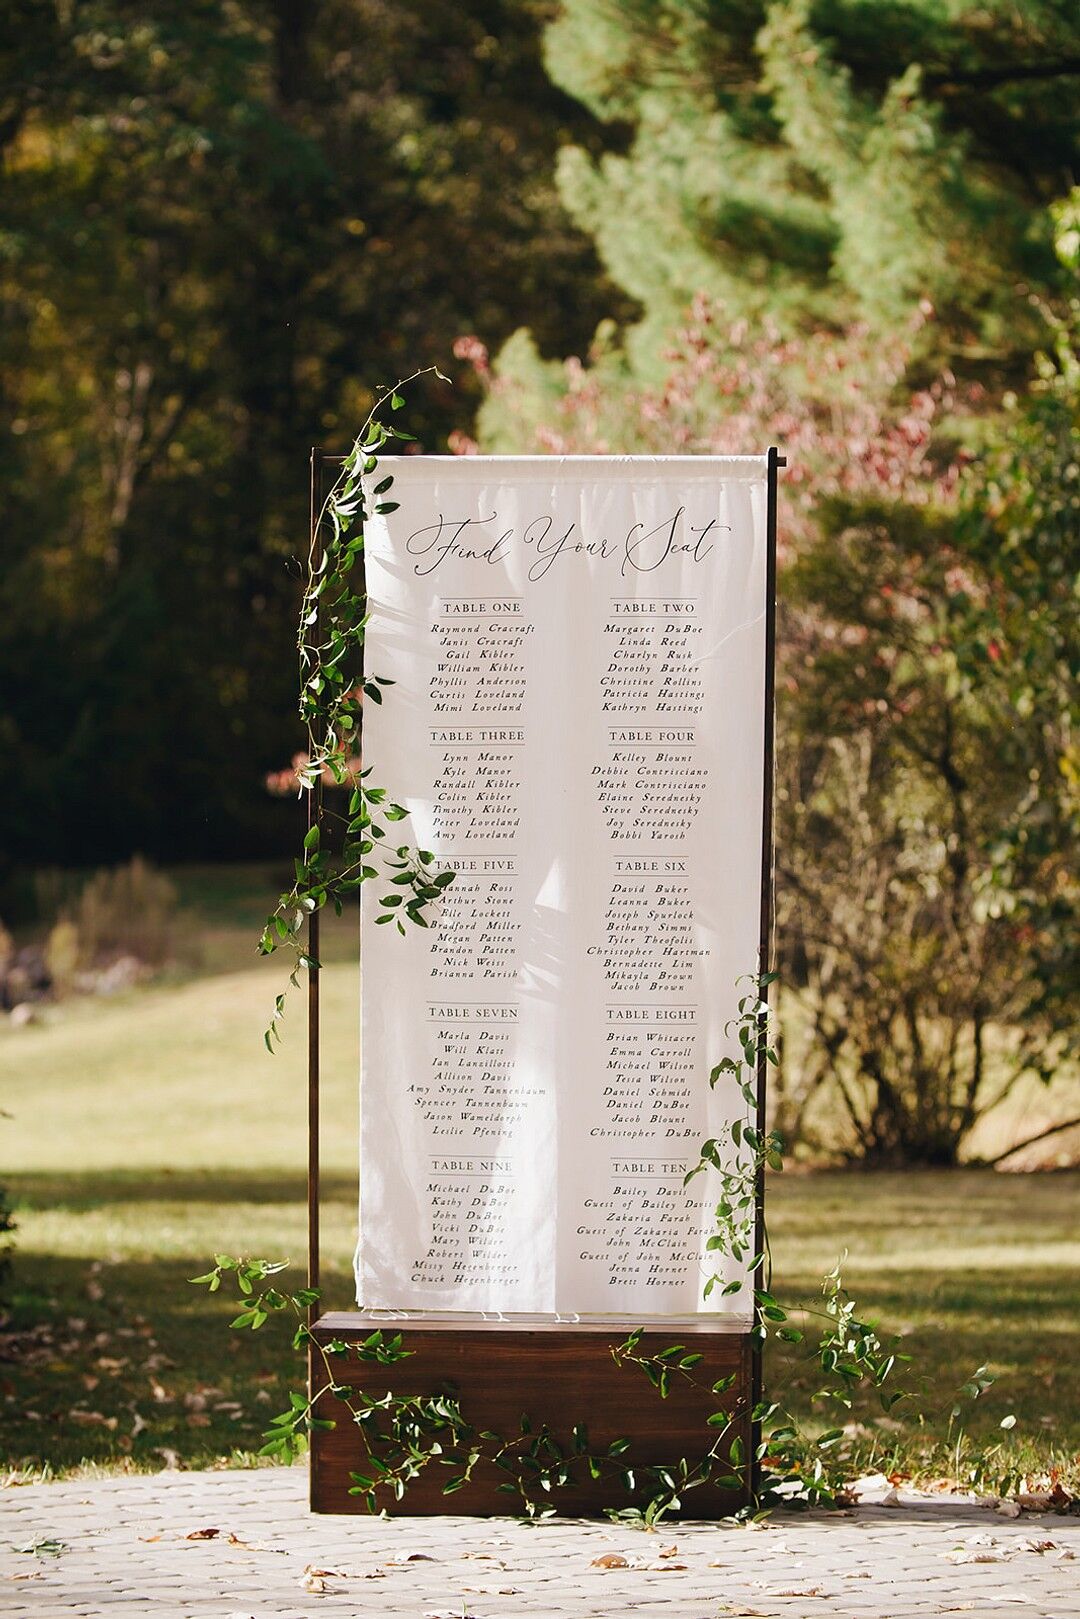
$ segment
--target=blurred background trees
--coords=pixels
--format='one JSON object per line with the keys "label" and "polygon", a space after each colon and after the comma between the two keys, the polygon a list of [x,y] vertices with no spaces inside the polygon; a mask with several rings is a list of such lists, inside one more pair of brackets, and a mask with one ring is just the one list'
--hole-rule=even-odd
{"label": "blurred background trees", "polygon": [[1076,456],[1079,215],[1076,179],[1080,19],[1066,0],[863,0],[428,0],[12,0],[0,25],[5,206],[0,233],[0,471],[7,499],[0,539],[0,766],[5,771],[0,913],[18,922],[27,869],[126,859],[251,858],[290,847],[293,815],[263,785],[293,752],[292,560],[305,536],[307,446],[344,449],[374,385],[458,352],[457,388],[431,384],[409,404],[425,449],[721,453],[778,444],[785,450],[779,845],[783,973],[796,999],[780,1122],[812,1142],[823,1116],[854,1154],[948,1164],[969,1148],[981,1114],[1023,1080],[1055,1071],[1076,1022],[1078,888],[1068,860],[1080,821],[1075,666],[1080,480]]}
{"label": "blurred background trees", "polygon": [[[524,319],[550,345],[581,344],[620,295],[606,286],[590,241],[574,227],[553,189],[555,151],[567,139],[595,143],[591,117],[547,80],[540,61],[541,5],[482,0],[464,6],[406,0],[139,0],[14,1],[5,11],[0,132],[6,178],[0,269],[4,517],[0,543],[0,766],[8,783],[1,843],[9,862],[103,860],[139,849],[162,858],[251,856],[288,847],[290,821],[263,790],[263,775],[293,752],[292,557],[305,540],[305,457],[312,441],[345,448],[374,385],[447,356],[456,333],[475,326],[500,339]],[[432,448],[471,417],[469,386],[413,397],[414,428]]]}
{"label": "blurred background trees", "polygon": [[463,345],[488,386],[478,436],[488,449],[533,443],[553,451],[730,452],[779,443],[792,463],[783,480],[778,839],[781,976],[793,995],[778,1120],[785,1132],[872,1160],[953,1164],[1021,1082],[1058,1073],[1076,1037],[1080,893],[1071,856],[1080,830],[1075,651],[1080,545],[1077,330],[1076,92],[1079,19],[1059,4],[980,8],[917,3],[721,5],[702,0],[566,0],[544,43],[549,72],[610,130],[603,155],[565,147],[557,171],[563,201],[642,314],[629,327],[603,323],[585,359],[552,360],[523,327],[495,358]]}

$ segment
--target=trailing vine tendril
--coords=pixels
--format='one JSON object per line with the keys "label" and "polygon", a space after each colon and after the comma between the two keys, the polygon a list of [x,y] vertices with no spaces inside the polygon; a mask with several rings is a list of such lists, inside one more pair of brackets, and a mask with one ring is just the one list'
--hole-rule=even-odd
{"label": "trailing vine tendril", "polygon": [[[447,381],[436,367],[427,367],[398,382],[377,397],[319,511],[311,535],[298,628],[299,712],[306,731],[306,754],[297,768],[298,793],[316,794],[322,786],[349,790],[346,813],[326,807],[313,819],[294,864],[294,883],[282,893],[260,936],[258,951],[267,956],[284,949],[292,955],[291,984],[296,985],[300,969],[317,966],[304,944],[309,917],[329,903],[340,916],[345,900],[367,882],[384,879],[386,886],[375,921],[406,932],[406,923],[427,927],[426,909],[456,877],[452,870],[435,871],[433,852],[388,842],[388,825],[406,820],[408,811],[372,782],[361,751],[364,703],[381,704],[390,680],[365,670],[364,651],[368,606],[363,563],[366,521],[398,509],[390,497],[393,475],[379,476],[380,455],[388,446],[414,438],[382,418],[405,404],[401,390],[430,372]],[[280,993],[263,1039],[272,1053],[278,1040],[287,995]],[[336,822],[341,849],[332,850],[328,834]]]}

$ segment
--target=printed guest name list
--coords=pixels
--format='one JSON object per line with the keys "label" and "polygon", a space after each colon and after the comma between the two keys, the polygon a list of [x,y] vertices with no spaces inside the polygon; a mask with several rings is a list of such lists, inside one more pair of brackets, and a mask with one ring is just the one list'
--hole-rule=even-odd
{"label": "printed guest name list", "polygon": [[376,928],[378,885],[364,889],[360,1240],[357,1253],[358,1302],[367,1309],[613,1318],[632,1322],[730,1313],[741,1324],[743,1300],[701,1302],[713,1202],[702,1179],[683,1185],[702,1139],[717,1136],[736,1111],[734,1095],[708,1088],[708,1069],[733,1048],[725,1029],[757,963],[761,868],[767,563],[765,458],[411,458],[380,464],[394,473],[397,511],[367,526],[368,671],[395,681],[365,720],[364,761],[411,813],[401,829],[457,874],[425,930]]}

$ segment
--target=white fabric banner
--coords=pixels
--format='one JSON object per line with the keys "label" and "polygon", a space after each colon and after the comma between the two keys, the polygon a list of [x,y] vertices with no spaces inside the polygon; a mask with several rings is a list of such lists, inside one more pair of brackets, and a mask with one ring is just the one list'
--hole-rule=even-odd
{"label": "white fabric banner", "polygon": [[700,1144],[739,1112],[729,1087],[708,1088],[708,1069],[734,1048],[724,1029],[757,966],[761,877],[767,563],[767,458],[417,457],[384,459],[400,509],[367,525],[367,672],[396,682],[365,715],[364,764],[411,813],[411,838],[459,874],[426,929],[375,926],[383,884],[365,884],[362,932],[363,1047],[358,1302],[362,1308],[648,1321],[699,1316],[714,1327],[745,1322],[746,1297],[701,1299],[716,1191],[707,1175],[682,1186]]}

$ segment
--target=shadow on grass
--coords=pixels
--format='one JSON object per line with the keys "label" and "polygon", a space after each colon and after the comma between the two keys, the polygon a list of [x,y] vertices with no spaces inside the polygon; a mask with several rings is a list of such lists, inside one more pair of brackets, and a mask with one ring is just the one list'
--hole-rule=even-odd
{"label": "shadow on grass", "polygon": [[[304,1356],[290,1345],[295,1319],[275,1318],[258,1334],[229,1330],[238,1307],[234,1299],[190,1285],[190,1278],[207,1267],[205,1252],[154,1261],[90,1262],[31,1253],[22,1255],[16,1270],[14,1301],[6,1331],[0,1335],[0,1380],[5,1408],[0,1454],[5,1466],[62,1469],[83,1463],[122,1463],[128,1467],[207,1466],[237,1451],[256,1451],[271,1417],[288,1405],[288,1389],[304,1387]],[[327,1303],[346,1308],[351,1298],[351,1276],[338,1268],[325,1275]],[[285,1285],[303,1285],[300,1268],[285,1274]]]}
{"label": "shadow on grass", "polygon": [[[39,1173],[6,1175],[6,1184],[16,1206],[29,1210],[63,1210],[80,1213],[118,1203],[275,1204],[295,1203],[302,1212],[306,1207],[306,1181],[302,1172],[246,1171],[233,1167],[175,1171],[166,1168],[132,1171],[115,1170],[72,1174]],[[357,1176],[343,1173],[324,1173],[321,1178],[322,1199],[326,1202],[356,1205]]]}
{"label": "shadow on grass", "polygon": [[[229,1330],[237,1302],[191,1286],[188,1279],[207,1264],[203,1252],[175,1258],[101,1264],[31,1255],[14,1316],[14,1333],[0,1375],[7,1402],[2,1455],[6,1464],[67,1467],[86,1461],[150,1467],[173,1461],[196,1468],[257,1447],[270,1418],[287,1405],[288,1390],[303,1385],[304,1363],[283,1320],[256,1333]],[[918,1323],[903,1345],[915,1358],[908,1378],[921,1389],[913,1408],[925,1413],[928,1424],[919,1439],[943,1440],[956,1389],[977,1366],[989,1361],[999,1380],[984,1398],[964,1411],[963,1426],[977,1444],[1002,1441],[1001,1418],[1016,1413],[1017,1429],[1007,1439],[1074,1451],[1080,1438],[1080,1384],[1068,1324],[1038,1325],[1058,1280],[1049,1271],[1029,1277],[1005,1313],[987,1280],[964,1276],[956,1293],[935,1299],[936,1320]],[[898,1439],[891,1429],[879,1429],[880,1406],[860,1398],[851,1414],[815,1406],[810,1399],[820,1381],[790,1356],[769,1356],[769,1389],[807,1421],[856,1421],[888,1449]],[[885,1325],[897,1323],[897,1297],[893,1289],[864,1289],[863,1302]],[[352,1278],[339,1266],[324,1277],[327,1306],[349,1307]],[[652,1393],[628,1370],[626,1411]]]}
{"label": "shadow on grass", "polygon": [[[0,1344],[4,1461],[65,1468],[85,1460],[151,1468],[172,1460],[195,1467],[256,1446],[271,1417],[286,1406],[288,1388],[302,1386],[303,1364],[281,1323],[254,1334],[229,1330],[236,1301],[188,1285],[218,1251],[298,1258],[304,1252],[305,1206],[303,1175],[231,1168],[223,1171],[13,1176],[17,1220],[12,1329]],[[878,1200],[866,1214],[866,1233],[890,1259],[889,1269],[849,1269],[860,1311],[887,1333],[902,1331],[931,1437],[944,1438],[956,1389],[980,1366],[988,1362],[998,1381],[964,1416],[965,1427],[978,1442],[1034,1442],[1058,1452],[1080,1450],[1080,1364],[1073,1350],[1080,1278],[1063,1245],[1061,1264],[1009,1263],[1007,1233],[1020,1245],[1041,1233],[1032,1211],[1049,1189],[1004,1186],[995,1203],[1000,1242],[980,1253],[989,1218],[971,1204],[974,1181],[952,1182],[956,1231],[948,1268],[933,1269],[945,1250],[937,1232],[919,1239],[919,1206],[943,1214],[941,1193],[920,1199],[914,1186],[897,1187],[897,1210]],[[780,1296],[812,1302],[820,1273],[802,1243],[803,1222],[819,1237],[835,1229],[837,1194],[853,1187],[833,1179],[792,1189],[798,1206],[781,1210],[778,1271]],[[348,1258],[356,1235],[356,1183],[351,1175],[330,1174],[324,1182],[324,1305],[349,1309],[353,1297]],[[812,1405],[820,1380],[790,1356],[769,1355],[769,1387],[801,1416],[831,1427],[849,1414]],[[850,1415],[870,1433],[892,1443],[879,1406],[864,1400]],[[647,1393],[645,1382],[627,1371],[627,1412]],[[1044,1234],[1054,1214],[1060,1234],[1068,1216],[1056,1203],[1042,1211]],[[798,1266],[784,1261],[785,1224],[800,1253]],[[1013,1201],[1027,1204],[1028,1227],[1013,1218]],[[303,1265],[285,1274],[286,1286],[303,1283]],[[1004,1436],[999,1423],[1015,1413],[1016,1429]]]}

